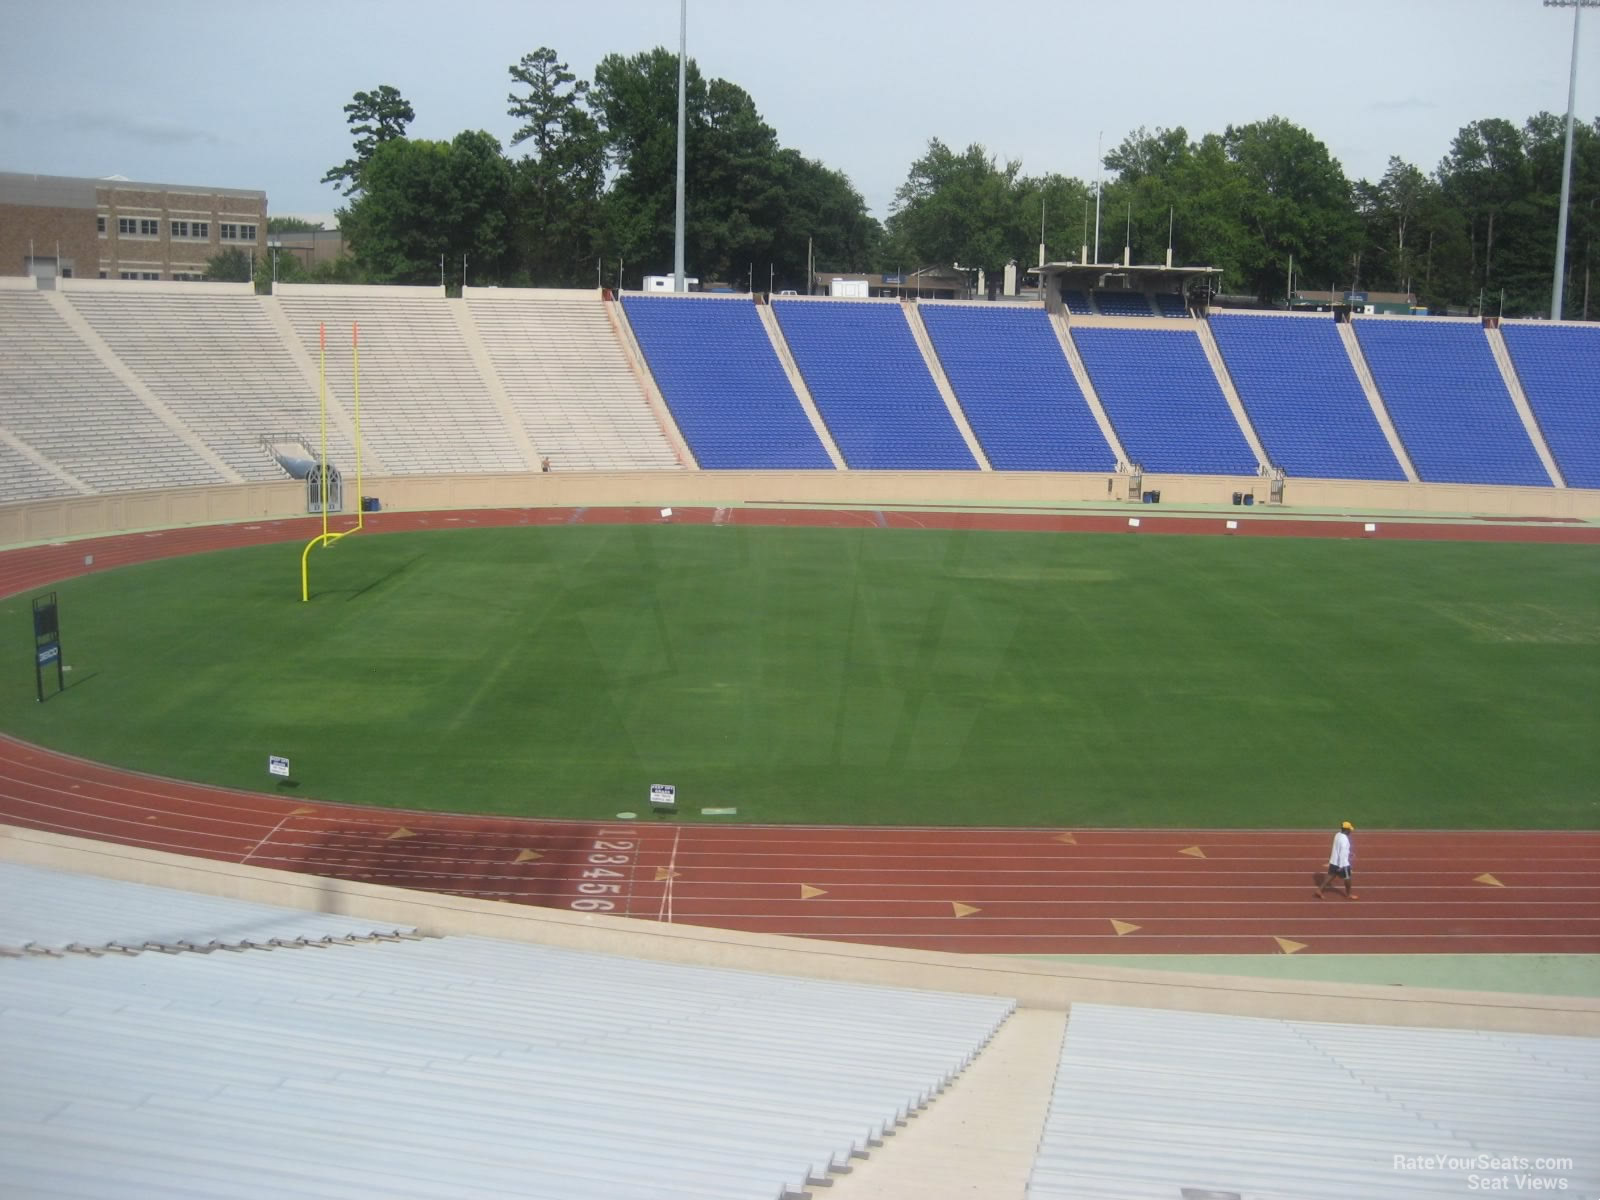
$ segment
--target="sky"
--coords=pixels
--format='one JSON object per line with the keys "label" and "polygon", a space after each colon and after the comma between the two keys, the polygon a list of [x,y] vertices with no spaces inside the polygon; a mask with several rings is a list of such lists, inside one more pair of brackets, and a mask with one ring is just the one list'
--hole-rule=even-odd
{"label": "sky", "polygon": [[[1000,161],[1019,159],[1025,173],[1096,177],[1098,145],[1108,150],[1137,128],[1184,127],[1192,137],[1280,114],[1322,140],[1352,180],[1380,178],[1392,154],[1431,172],[1461,127],[1478,119],[1566,112],[1574,13],[1529,0],[913,0],[688,0],[689,53],[704,74],[742,85],[783,144],[848,175],[877,217],[886,217],[910,167],[934,137],[958,149],[978,142]],[[330,218],[342,198],[319,178],[351,153],[343,107],[355,92],[390,83],[414,106],[413,137],[448,139],[464,129],[485,129],[505,143],[517,123],[505,113],[510,65],[540,46],[551,46],[581,79],[608,53],[629,54],[678,43],[678,0],[288,0],[238,7],[186,0],[0,0],[0,170],[263,189],[272,214]],[[1578,118],[1600,113],[1600,7],[1585,13],[1579,43]]]}

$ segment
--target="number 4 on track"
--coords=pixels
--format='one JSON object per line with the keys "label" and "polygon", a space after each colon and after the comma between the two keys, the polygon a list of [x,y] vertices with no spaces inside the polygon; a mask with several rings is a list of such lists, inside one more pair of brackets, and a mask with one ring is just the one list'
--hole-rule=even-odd
{"label": "number 4 on track", "polygon": [[583,877],[591,879],[604,878],[623,878],[623,873],[605,868],[591,868],[582,872]]}

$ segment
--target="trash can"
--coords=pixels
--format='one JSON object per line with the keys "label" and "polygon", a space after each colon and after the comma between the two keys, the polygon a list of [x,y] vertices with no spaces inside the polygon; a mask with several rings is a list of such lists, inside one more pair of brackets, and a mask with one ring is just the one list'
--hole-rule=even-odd
{"label": "trash can", "polygon": [[1156,493],[1153,491],[1143,491],[1140,501],[1144,504],[1151,504],[1155,502],[1155,497]]}
{"label": "trash can", "polygon": [[1160,490],[1156,490],[1151,493],[1152,497],[1152,503],[1158,504],[1161,503],[1161,494]]}
{"label": "trash can", "polygon": [[1249,493],[1244,495],[1243,504],[1246,506],[1253,506],[1254,500],[1253,493]]}
{"label": "trash can", "polygon": [[381,503],[379,499],[375,497],[361,497],[360,503],[362,512],[376,512],[381,511]]}
{"label": "trash can", "polygon": [[1232,504],[1235,506],[1240,506],[1243,502],[1243,493],[1236,491],[1232,493]]}

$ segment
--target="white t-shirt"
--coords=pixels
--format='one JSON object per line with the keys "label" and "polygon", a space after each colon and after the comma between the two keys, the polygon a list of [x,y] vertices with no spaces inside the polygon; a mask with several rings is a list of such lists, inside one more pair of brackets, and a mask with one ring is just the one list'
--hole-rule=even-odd
{"label": "white t-shirt", "polygon": [[1341,830],[1334,835],[1329,861],[1331,866],[1342,868],[1350,868],[1351,848],[1349,835],[1345,831]]}

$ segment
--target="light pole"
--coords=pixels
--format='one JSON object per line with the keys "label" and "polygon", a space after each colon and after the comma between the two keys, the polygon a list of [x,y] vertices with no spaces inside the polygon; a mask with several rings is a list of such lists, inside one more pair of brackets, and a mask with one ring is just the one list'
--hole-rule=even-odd
{"label": "light pole", "polygon": [[1565,142],[1552,299],[1551,320],[1561,320],[1563,313],[1565,263],[1573,143],[1573,129],[1581,12],[1586,7],[1600,7],[1600,0],[1542,0],[1546,7],[1572,7],[1574,13],[1569,90],[1565,132]]}
{"label": "light pole", "polygon": [[267,245],[271,252],[272,256],[272,280],[274,287],[277,281],[278,257],[278,253],[282,245],[281,240],[277,239],[269,239]]}
{"label": "light pole", "polygon": [[676,181],[676,205],[674,245],[674,292],[686,291],[685,274],[685,174],[686,114],[686,48],[687,0],[680,0],[680,51],[678,69],[678,115]]}

